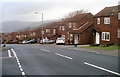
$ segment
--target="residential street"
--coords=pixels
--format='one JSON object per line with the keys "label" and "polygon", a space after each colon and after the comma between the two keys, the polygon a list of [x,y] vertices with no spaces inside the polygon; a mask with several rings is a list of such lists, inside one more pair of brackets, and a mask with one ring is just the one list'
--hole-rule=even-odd
{"label": "residential street", "polygon": [[44,45],[34,44],[13,44],[9,45],[6,45],[13,49],[6,51],[2,51],[2,66],[3,64],[2,73],[4,75],[120,75],[118,72],[118,57],[116,56],[111,56],[102,54],[98,54],[86,52],[82,52],[79,50],[75,50],[62,48],[55,46]]}

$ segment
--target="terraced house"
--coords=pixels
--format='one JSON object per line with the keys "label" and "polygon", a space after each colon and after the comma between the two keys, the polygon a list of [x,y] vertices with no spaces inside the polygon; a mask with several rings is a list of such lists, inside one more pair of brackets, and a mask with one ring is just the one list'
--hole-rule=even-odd
{"label": "terraced house", "polygon": [[54,22],[50,24],[49,24],[45,27],[43,27],[41,32],[43,35],[44,40],[46,38],[52,40],[56,40],[58,36],[57,28],[57,24],[60,22]]}
{"label": "terraced house", "polygon": [[95,15],[94,18],[94,28],[95,28],[93,32],[94,32],[94,34],[93,38],[94,44],[101,44],[105,45],[114,44],[120,44],[119,41],[120,43],[120,11],[118,7],[119,6],[114,6],[110,7],[106,7]]}
{"label": "terraced house", "polygon": [[12,40],[16,40],[21,39],[19,40],[34,39],[38,41],[38,44],[40,40],[44,38],[44,39],[47,38],[52,40],[56,40],[59,37],[64,37],[65,39],[65,44],[93,44],[97,45],[104,44],[102,45],[116,44],[120,44],[120,10],[120,6],[113,6],[111,7],[106,7],[95,15],[94,16],[90,13],[79,13],[73,16],[74,17],[67,18],[61,21],[57,22],[55,22],[45,25],[34,30],[28,30],[19,32],[15,32],[7,34],[4,34],[2,38],[4,39],[2,40],[8,41]]}
{"label": "terraced house", "polygon": [[68,44],[90,44],[92,40],[92,36],[93,24],[93,15],[90,13],[84,13],[82,14],[78,14],[71,18],[69,18],[65,20],[58,25],[58,32],[60,36],[61,34],[61,37],[65,37],[65,43]]}

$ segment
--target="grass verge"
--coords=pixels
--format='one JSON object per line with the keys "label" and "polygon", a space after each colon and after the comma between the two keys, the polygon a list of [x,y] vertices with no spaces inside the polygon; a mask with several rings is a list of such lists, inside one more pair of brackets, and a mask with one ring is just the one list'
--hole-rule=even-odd
{"label": "grass verge", "polygon": [[120,49],[120,46],[111,46],[107,47],[97,46],[84,46],[79,48],[86,48],[97,49],[108,50],[112,50],[110,51],[115,50],[116,50]]}

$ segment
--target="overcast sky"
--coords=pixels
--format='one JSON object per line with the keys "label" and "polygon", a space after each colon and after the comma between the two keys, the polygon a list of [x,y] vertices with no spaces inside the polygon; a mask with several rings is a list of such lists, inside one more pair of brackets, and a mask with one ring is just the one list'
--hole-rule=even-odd
{"label": "overcast sky", "polygon": [[41,21],[41,14],[35,14],[35,12],[44,13],[44,20],[48,20],[59,19],[66,15],[70,12],[78,10],[83,9],[87,10],[93,14],[95,14],[101,10],[105,7],[114,6],[118,5],[119,0],[1,0],[0,3],[0,14],[1,14],[0,18],[2,18],[2,21],[13,21],[11,20],[20,21]]}

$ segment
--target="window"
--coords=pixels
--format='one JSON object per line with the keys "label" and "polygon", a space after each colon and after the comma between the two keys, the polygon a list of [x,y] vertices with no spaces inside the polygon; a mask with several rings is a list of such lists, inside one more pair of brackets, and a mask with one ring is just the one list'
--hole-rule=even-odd
{"label": "window", "polygon": [[73,29],[73,30],[77,30],[76,26],[74,24]]}
{"label": "window", "polygon": [[62,26],[62,30],[65,30],[65,26]]}
{"label": "window", "polygon": [[53,29],[53,34],[56,34],[56,29]]}
{"label": "window", "polygon": [[62,26],[59,26],[59,29],[62,30]]}
{"label": "window", "polygon": [[102,40],[106,41],[110,41],[110,33],[108,32],[102,32]]}
{"label": "window", "polygon": [[76,23],[73,23],[73,26],[76,26]]}
{"label": "window", "polygon": [[97,18],[97,24],[100,24],[100,18]]}
{"label": "window", "polygon": [[17,38],[20,36],[16,35]]}
{"label": "window", "polygon": [[24,35],[21,35],[21,37],[24,37]]}
{"label": "window", "polygon": [[77,30],[76,23],[73,23],[73,30]]}
{"label": "window", "polygon": [[19,37],[20,38],[21,38],[20,34]]}
{"label": "window", "polygon": [[33,32],[33,36],[37,35],[35,34],[37,33]]}
{"label": "window", "polygon": [[50,33],[50,29],[46,29],[46,33]]}
{"label": "window", "polygon": [[32,32],[30,35],[33,36]]}
{"label": "window", "polygon": [[110,24],[110,18],[104,18],[104,24]]}
{"label": "window", "polygon": [[118,14],[118,20],[120,20],[120,11]]}
{"label": "window", "polygon": [[120,29],[118,29],[118,38],[120,38]]}
{"label": "window", "polygon": [[69,28],[72,28],[72,23],[69,23]]}
{"label": "window", "polygon": [[41,31],[41,34],[44,34],[44,31]]}
{"label": "window", "polygon": [[74,39],[73,38],[73,34],[70,34],[70,40]]}
{"label": "window", "polygon": [[27,37],[27,35],[24,35],[24,37]]}

